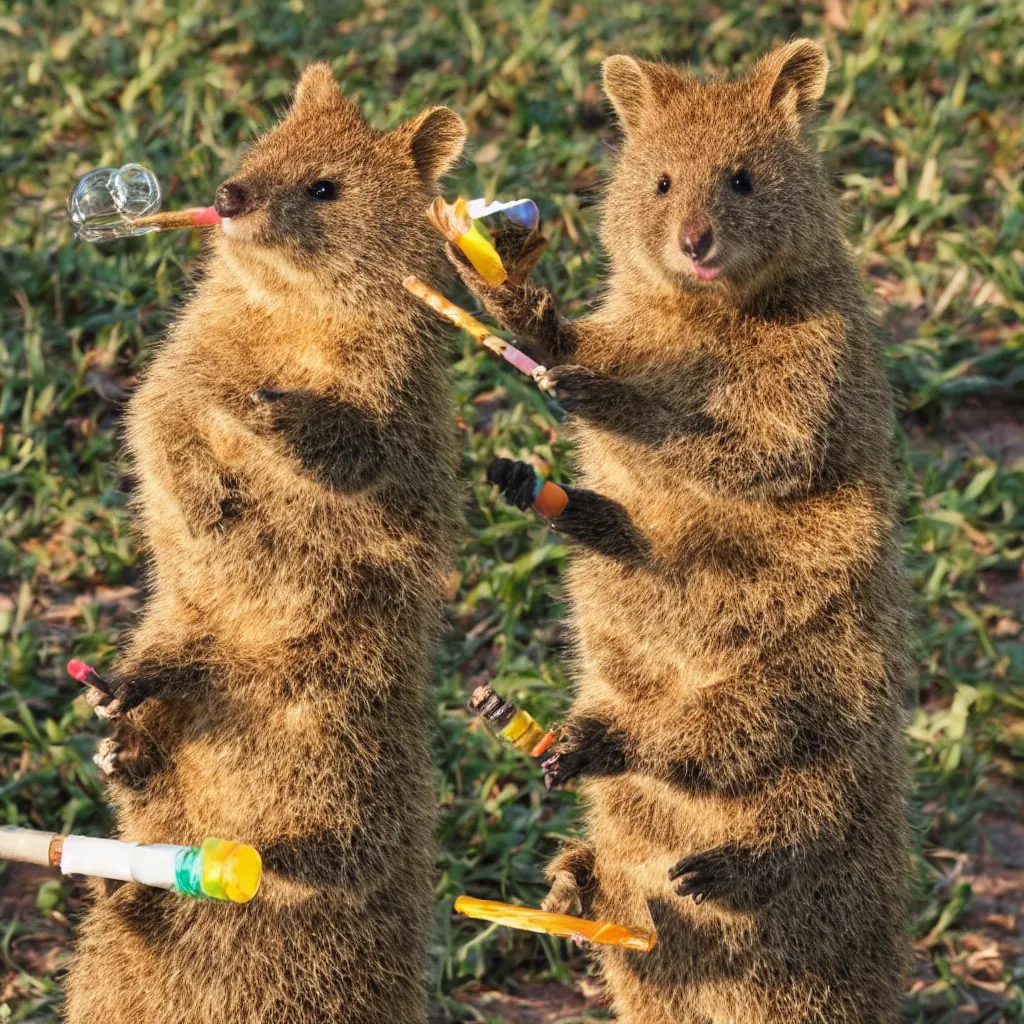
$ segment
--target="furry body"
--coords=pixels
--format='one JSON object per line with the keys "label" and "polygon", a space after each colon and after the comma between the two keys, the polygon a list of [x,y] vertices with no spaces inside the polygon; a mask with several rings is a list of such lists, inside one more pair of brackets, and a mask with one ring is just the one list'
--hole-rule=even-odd
{"label": "furry body", "polygon": [[458,516],[443,338],[399,284],[406,273],[437,274],[444,256],[424,215],[438,180],[460,152],[465,129],[454,113],[438,107],[389,133],[373,132],[340,93],[326,65],[313,65],[303,76],[288,118],[255,144],[238,172],[217,194],[232,221],[213,243],[205,277],[147,371],[129,409],[127,436],[138,480],[135,506],[151,562],[151,593],[141,621],[115,667],[117,727],[108,751],[118,836],[131,841],[194,844],[211,835],[253,844],[264,856],[264,886],[245,906],[201,902],[130,883],[101,893],[84,921],[68,986],[67,1019],[74,1024],[133,1022],[425,1022],[427,949],[433,892],[429,674]]}
{"label": "furry body", "polygon": [[[651,954],[599,949],[604,977],[622,1024],[878,1024],[895,1021],[909,954],[905,925],[908,872],[907,771],[903,737],[910,615],[897,536],[900,502],[893,456],[891,398],[874,325],[845,243],[838,205],[805,131],[829,67],[820,47],[805,40],[775,50],[739,82],[701,84],[679,69],[616,56],[604,62],[605,88],[623,124],[626,139],[605,200],[603,234],[611,268],[598,310],[574,323],[560,318],[550,295],[537,286],[489,288],[450,250],[459,272],[497,319],[532,346],[576,421],[577,486],[553,527],[579,542],[566,580],[575,644],[575,700],[566,723],[567,739],[546,764],[550,784],[578,776],[586,813],[586,838],[563,851],[547,869],[553,886],[545,907],[658,930],[659,944]],[[517,471],[512,463],[495,469],[507,494],[517,495]]]}

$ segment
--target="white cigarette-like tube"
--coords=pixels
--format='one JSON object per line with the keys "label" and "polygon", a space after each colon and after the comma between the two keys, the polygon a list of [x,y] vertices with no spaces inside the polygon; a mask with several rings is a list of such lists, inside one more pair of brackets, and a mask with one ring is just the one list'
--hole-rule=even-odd
{"label": "white cigarette-like tube", "polygon": [[50,865],[50,845],[56,834],[10,826],[0,827],[0,860],[11,860],[41,865]]}
{"label": "white cigarette-like tube", "polygon": [[131,881],[166,889],[174,888],[176,879],[176,857],[185,847],[177,845],[145,845],[117,840],[74,835],[65,837],[61,854],[60,867],[62,874],[80,874],[116,880]]}

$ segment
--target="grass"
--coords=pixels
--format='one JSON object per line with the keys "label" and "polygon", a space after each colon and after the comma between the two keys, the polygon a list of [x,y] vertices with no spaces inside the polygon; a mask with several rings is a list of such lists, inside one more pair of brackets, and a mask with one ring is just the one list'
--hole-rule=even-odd
{"label": "grass", "polygon": [[[707,71],[739,70],[774,41],[802,33],[825,40],[833,61],[820,137],[850,213],[851,236],[886,325],[890,374],[902,400],[908,495],[906,553],[920,605],[920,695],[908,737],[915,765],[920,887],[915,923],[920,965],[906,1020],[996,1019],[1024,1021],[1024,969],[1007,956],[978,967],[969,882],[958,871],[994,812],[1015,806],[1024,772],[1024,650],[1019,637],[1024,610],[1024,442],[1017,417],[1024,378],[1024,108],[1024,12],[1013,2],[959,4],[905,0],[803,6],[780,2],[523,4],[519,0],[241,3],[0,1],[0,495],[0,813],[7,823],[98,833],[107,827],[102,790],[90,760],[100,729],[61,669],[71,654],[106,664],[138,605],[138,564],[124,508],[128,479],[118,450],[119,398],[181,300],[199,248],[186,234],[148,237],[99,248],[71,242],[63,200],[77,177],[94,166],[140,160],[153,168],[167,187],[169,207],[206,202],[246,142],[270,124],[303,63],[326,58],[376,126],[391,126],[429,103],[446,102],[469,119],[472,148],[448,192],[535,197],[552,243],[537,272],[575,312],[596,292],[602,271],[593,199],[608,168],[614,133],[597,86],[599,60],[620,50],[690,62]],[[557,720],[568,700],[557,634],[565,547],[534,518],[494,505],[481,473],[492,455],[536,452],[567,474],[569,449],[538,392],[461,336],[453,352],[452,377],[463,447],[468,527],[438,676],[436,745],[442,845],[435,952],[437,1004],[465,1017],[466,984],[479,979],[495,989],[534,974],[566,980],[584,967],[561,943],[453,920],[450,901],[460,892],[535,903],[541,895],[540,866],[577,819],[572,793],[545,795],[532,768],[471,724],[463,708],[467,686],[487,676],[544,721]],[[35,880],[26,903],[8,884],[0,950],[8,969],[0,1019],[54,1021],[62,955],[34,956],[41,930],[61,928],[76,904],[72,889]]]}

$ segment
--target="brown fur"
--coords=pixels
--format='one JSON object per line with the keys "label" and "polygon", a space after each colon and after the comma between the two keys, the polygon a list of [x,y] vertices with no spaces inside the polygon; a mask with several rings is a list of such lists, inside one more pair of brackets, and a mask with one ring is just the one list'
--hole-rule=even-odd
{"label": "brown fur", "polygon": [[[581,776],[588,835],[549,865],[549,909],[572,910],[630,925],[656,924],[660,944],[649,954],[599,950],[605,979],[623,1024],[891,1023],[900,1002],[908,951],[905,923],[908,865],[904,696],[910,677],[908,603],[897,537],[899,502],[892,447],[892,406],[875,329],[843,237],[840,212],[805,126],[823,90],[828,64],[821,47],[803,39],[774,50],[741,81],[700,83],[679,69],[618,56],[604,62],[605,88],[623,123],[626,138],[606,199],[603,226],[611,273],[600,309],[575,323],[560,319],[549,294],[533,285],[488,289],[464,263],[452,261],[495,316],[536,347],[553,384],[576,416],[579,484],[554,526],[580,542],[567,579],[578,662],[567,739],[547,767],[549,782]],[[699,281],[680,243],[692,226],[713,232],[718,278]],[[512,463],[492,474],[514,498],[519,486]],[[750,195],[730,184],[741,168],[750,172]]]}
{"label": "brown fur", "polygon": [[[428,680],[445,576],[457,528],[454,450],[442,341],[431,319],[400,286],[405,274],[437,275],[445,261],[425,214],[439,178],[457,158],[466,132],[459,117],[439,107],[388,133],[372,131],[339,91],[326,64],[305,71],[287,119],[256,142],[231,183],[245,188],[251,207],[214,240],[205,278],[153,361],[130,406],[127,435],[138,479],[136,506],[151,559],[151,597],[116,670],[117,752],[110,792],[121,838],[149,843],[196,843],[211,835],[252,844],[262,852],[266,871],[259,895],[246,905],[218,905],[128,883],[99,896],[85,920],[68,984],[67,1019],[75,1024],[202,1022],[221,1024],[425,1021],[428,934],[432,910],[432,829]],[[318,204],[307,190],[319,178],[336,182],[337,200]]]}

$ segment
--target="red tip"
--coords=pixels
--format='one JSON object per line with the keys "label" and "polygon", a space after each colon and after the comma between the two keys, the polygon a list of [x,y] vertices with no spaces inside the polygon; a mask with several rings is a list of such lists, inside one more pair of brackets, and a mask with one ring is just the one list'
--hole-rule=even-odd
{"label": "red tip", "polygon": [[79,682],[83,683],[87,683],[89,677],[94,671],[82,661],[75,659],[71,659],[67,664],[67,671],[70,676]]}
{"label": "red tip", "polygon": [[223,219],[214,206],[195,209],[193,213],[193,223],[197,226],[205,226],[214,225],[220,223]]}

